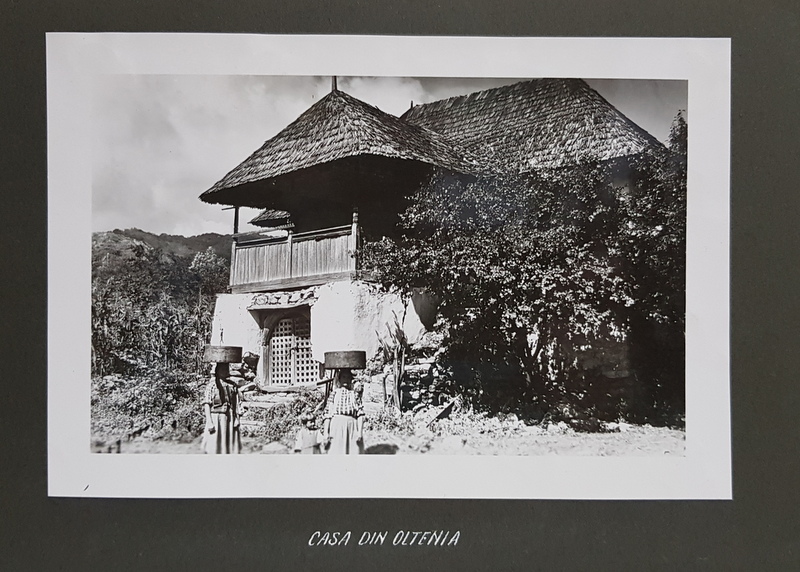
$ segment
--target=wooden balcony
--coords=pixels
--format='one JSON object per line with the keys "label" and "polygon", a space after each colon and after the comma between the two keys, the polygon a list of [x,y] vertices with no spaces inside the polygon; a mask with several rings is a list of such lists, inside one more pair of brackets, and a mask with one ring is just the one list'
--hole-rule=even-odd
{"label": "wooden balcony", "polygon": [[267,236],[262,232],[235,234],[231,262],[230,286],[233,293],[260,292],[310,286],[350,278],[357,269],[356,253],[357,249],[358,226],[356,220],[350,225],[294,234],[277,238]]}

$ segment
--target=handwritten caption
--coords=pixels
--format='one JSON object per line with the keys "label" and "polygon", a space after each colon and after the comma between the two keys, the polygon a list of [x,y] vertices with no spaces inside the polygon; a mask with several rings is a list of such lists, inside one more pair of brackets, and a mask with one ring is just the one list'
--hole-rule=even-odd
{"label": "handwritten caption", "polygon": [[409,531],[399,530],[390,537],[389,531],[363,531],[356,541],[351,531],[313,531],[308,540],[308,545],[312,547],[329,546],[348,546],[351,542],[355,546],[372,546],[388,544],[395,546],[457,546],[460,539],[460,531],[439,530],[435,531]]}

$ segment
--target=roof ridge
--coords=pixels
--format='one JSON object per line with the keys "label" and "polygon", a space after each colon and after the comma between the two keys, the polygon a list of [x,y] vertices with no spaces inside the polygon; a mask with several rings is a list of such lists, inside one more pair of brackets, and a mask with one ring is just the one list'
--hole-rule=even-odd
{"label": "roof ridge", "polygon": [[[442,134],[424,126],[406,122],[400,117],[383,110],[378,107],[340,90],[335,91],[342,96],[343,101],[369,111],[375,119],[390,123],[392,127],[418,132],[420,136],[432,139],[434,143],[438,143],[449,146],[454,154],[460,156],[469,163],[478,165],[478,158],[457,142]],[[346,124],[346,129],[358,135],[362,132],[353,129],[353,122]],[[363,117],[355,116],[355,120],[362,121]],[[383,125],[377,125],[378,129],[382,129]],[[358,138],[359,142],[363,142],[363,138]]]}
{"label": "roof ridge", "polygon": [[577,78],[535,78],[414,106],[401,117],[404,121],[427,127],[461,144],[468,151],[474,150],[484,161],[495,164],[497,168],[524,171],[607,159],[640,153],[647,146],[662,146],[654,137],[613,106],[585,81]]}
{"label": "roof ridge", "polygon": [[584,80],[575,78],[532,78],[518,81],[514,83],[481,90],[460,95],[453,96],[425,103],[416,104],[401,115],[400,118],[403,119],[413,115],[415,110],[431,106],[443,105],[448,105],[452,106],[455,102],[464,102],[470,99],[482,99],[492,94],[508,92],[540,82],[580,82],[588,86]]}

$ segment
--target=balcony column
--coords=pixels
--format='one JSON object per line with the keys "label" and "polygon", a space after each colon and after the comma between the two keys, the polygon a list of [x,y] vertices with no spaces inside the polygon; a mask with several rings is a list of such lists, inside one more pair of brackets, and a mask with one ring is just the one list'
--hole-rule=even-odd
{"label": "balcony column", "polygon": [[239,223],[239,206],[224,207],[222,210],[234,210],[233,232],[232,236],[231,255],[229,278],[229,286],[233,285],[235,280],[236,257],[237,251],[236,245]]}
{"label": "balcony column", "polygon": [[293,270],[293,233],[292,229],[288,229],[287,234],[288,264],[288,277],[294,277]]}
{"label": "balcony column", "polygon": [[353,210],[351,232],[349,244],[349,249],[354,260],[354,269],[359,271],[359,254],[358,249],[359,245],[358,236],[358,210],[355,206]]}

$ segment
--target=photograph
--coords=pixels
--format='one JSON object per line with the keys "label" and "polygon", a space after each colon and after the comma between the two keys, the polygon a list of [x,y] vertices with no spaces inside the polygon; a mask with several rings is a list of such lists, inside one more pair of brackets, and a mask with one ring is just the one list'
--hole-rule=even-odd
{"label": "photograph", "polygon": [[685,447],[685,305],[687,81],[653,80],[126,75],[105,77],[95,84],[92,160],[92,450],[99,453],[438,454],[479,455],[683,455]]}
{"label": "photograph", "polygon": [[[48,381],[48,454],[50,495],[131,497],[594,498],[726,498],[731,495],[727,280],[729,42],[723,40],[265,36],[217,34],[56,34],[48,34],[49,362],[67,365]],[[429,481],[422,490],[410,475]]]}

